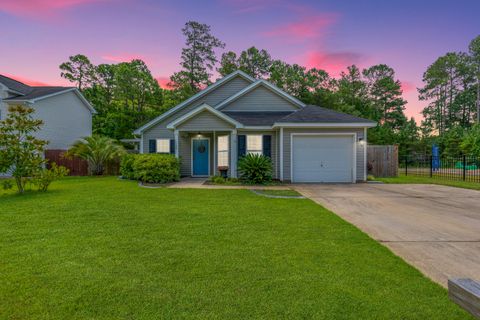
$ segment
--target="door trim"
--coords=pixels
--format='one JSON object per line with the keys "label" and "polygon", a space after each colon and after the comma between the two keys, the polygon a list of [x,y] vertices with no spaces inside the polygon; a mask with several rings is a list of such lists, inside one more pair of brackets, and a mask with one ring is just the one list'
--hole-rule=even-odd
{"label": "door trim", "polygon": [[[210,175],[210,138],[208,137],[192,137],[191,140],[191,176],[194,177],[209,177]],[[194,163],[193,143],[194,140],[208,140],[208,150],[207,148],[208,156],[208,174],[206,175],[194,175],[194,169],[193,171]]]}
{"label": "door trim", "polygon": [[356,154],[356,150],[357,132],[352,132],[344,133],[291,133],[290,136],[290,178],[292,183],[295,183],[293,173],[293,154],[294,136],[352,136],[353,153],[352,160],[352,183],[356,183],[356,161],[357,163]]}

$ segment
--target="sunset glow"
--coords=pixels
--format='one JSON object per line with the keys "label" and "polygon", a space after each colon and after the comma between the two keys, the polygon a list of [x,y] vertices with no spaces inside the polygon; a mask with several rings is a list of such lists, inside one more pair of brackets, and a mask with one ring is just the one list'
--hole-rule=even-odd
{"label": "sunset glow", "polygon": [[383,62],[395,69],[397,78],[402,82],[404,97],[408,102],[406,113],[419,119],[424,102],[418,101],[417,88],[422,86],[422,74],[435,59],[448,52],[467,50],[468,43],[480,32],[480,21],[477,14],[480,10],[480,1],[468,0],[461,3],[442,1],[440,5],[432,6],[433,1],[404,1],[400,3],[373,1],[321,1],[306,0],[294,3],[281,0],[227,0],[201,1],[99,0],[0,0],[0,26],[3,31],[0,55],[0,72],[28,84],[71,85],[60,77],[58,66],[72,55],[85,53],[95,64],[116,63],[138,59],[144,60],[163,89],[168,87],[169,76],[178,70],[181,51],[184,41],[181,30],[186,21],[193,20],[209,24],[214,34],[228,45],[225,49],[239,52],[251,46],[267,50],[273,58],[325,70],[336,77],[352,63],[362,68]]}

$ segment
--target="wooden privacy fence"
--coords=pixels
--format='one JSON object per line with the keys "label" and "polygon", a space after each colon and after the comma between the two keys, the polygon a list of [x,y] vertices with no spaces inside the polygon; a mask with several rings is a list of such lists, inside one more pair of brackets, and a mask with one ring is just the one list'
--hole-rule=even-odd
{"label": "wooden privacy fence", "polygon": [[376,177],[396,177],[398,174],[398,145],[368,145],[367,152],[367,163],[368,173],[373,175]]}
{"label": "wooden privacy fence", "polygon": [[55,162],[57,165],[66,167],[69,171],[69,175],[74,176],[83,176],[88,175],[88,165],[86,161],[77,157],[68,158],[64,157],[65,150],[45,150],[45,157],[48,161],[48,163]]}

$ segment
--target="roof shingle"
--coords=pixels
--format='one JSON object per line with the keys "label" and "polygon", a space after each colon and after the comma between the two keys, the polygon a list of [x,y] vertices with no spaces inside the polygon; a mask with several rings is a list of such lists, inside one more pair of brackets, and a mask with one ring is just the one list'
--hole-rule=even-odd
{"label": "roof shingle", "polygon": [[367,119],[358,117],[326,108],[313,105],[308,105],[303,108],[293,113],[282,118],[274,122],[283,123],[348,123],[374,123],[376,122]]}
{"label": "roof shingle", "polygon": [[244,112],[240,111],[234,112],[233,111],[229,112],[225,111],[224,113],[230,117],[244,125],[251,126],[271,126],[277,121],[287,116],[293,112]]}

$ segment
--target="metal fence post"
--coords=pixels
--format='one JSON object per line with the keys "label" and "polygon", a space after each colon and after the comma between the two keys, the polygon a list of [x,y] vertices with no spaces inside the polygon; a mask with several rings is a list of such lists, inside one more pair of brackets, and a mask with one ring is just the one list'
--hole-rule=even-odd
{"label": "metal fence post", "polygon": [[432,179],[433,175],[433,156],[430,156],[430,176]]}
{"label": "metal fence post", "polygon": [[463,181],[467,180],[466,179],[466,157],[467,156],[463,155]]}

